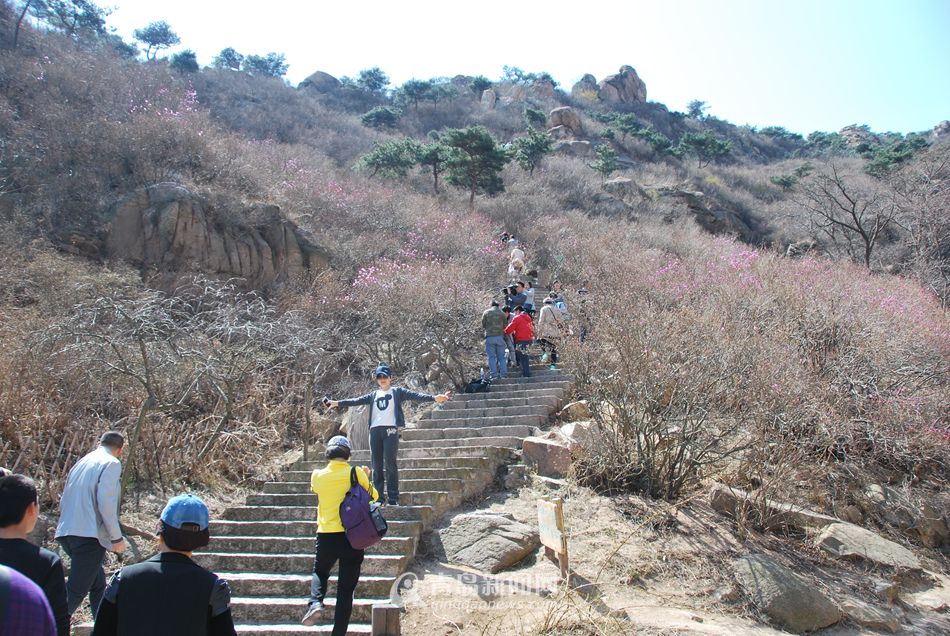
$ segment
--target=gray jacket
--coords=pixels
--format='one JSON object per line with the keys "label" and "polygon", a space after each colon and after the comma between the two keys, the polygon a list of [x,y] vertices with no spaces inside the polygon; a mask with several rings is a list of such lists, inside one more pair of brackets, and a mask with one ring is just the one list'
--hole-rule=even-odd
{"label": "gray jacket", "polygon": [[71,536],[97,538],[103,547],[110,550],[113,543],[122,538],[118,515],[121,468],[121,462],[104,447],[100,446],[79,460],[69,472],[60,504],[60,517],[55,537]]}

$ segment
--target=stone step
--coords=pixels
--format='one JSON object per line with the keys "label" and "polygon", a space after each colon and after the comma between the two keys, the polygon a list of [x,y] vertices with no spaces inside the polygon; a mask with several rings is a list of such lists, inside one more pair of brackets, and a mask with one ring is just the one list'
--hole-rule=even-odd
{"label": "stone step", "polygon": [[[311,574],[283,574],[247,572],[216,572],[217,575],[228,582],[234,596],[270,596],[307,598],[310,592]],[[356,596],[363,598],[387,598],[397,577],[361,574],[356,590]],[[328,595],[335,596],[338,579],[337,575],[331,575],[328,587]]]}
{"label": "stone step", "polygon": [[[533,435],[535,427],[527,425],[498,425],[500,426],[470,427],[461,426],[446,428],[424,428],[408,430],[403,433],[403,441],[487,437],[507,436],[526,437]],[[473,425],[477,421],[473,420]]]}
{"label": "stone step", "polygon": [[513,426],[519,426],[534,427],[543,425],[548,419],[547,414],[518,415],[491,417],[473,417],[461,416],[456,418],[434,419],[422,420],[416,423],[415,427],[404,432],[402,440],[406,439],[405,432],[414,430],[435,429],[465,428],[470,429],[482,429],[494,427]]}
{"label": "stone step", "polygon": [[515,436],[478,436],[480,437],[427,440],[402,440],[399,445],[399,453],[415,450],[422,450],[428,453],[438,453],[450,448],[469,448],[476,447],[480,449],[484,447],[491,447],[517,449],[521,447],[522,438]]}
{"label": "stone step", "polygon": [[560,405],[561,396],[552,394],[562,392],[558,390],[550,395],[527,395],[520,397],[502,397],[495,395],[490,392],[486,394],[469,394],[444,404],[439,409],[429,412],[433,414],[439,412],[443,413],[462,412],[475,409],[481,409],[532,406],[546,407],[549,413]]}
{"label": "stone step", "polygon": [[511,377],[498,380],[492,383],[489,392],[496,392],[506,390],[523,390],[541,388],[567,388],[574,382],[574,378],[558,373],[556,374],[539,374],[528,377]]}
{"label": "stone step", "polygon": [[[269,623],[299,624],[307,608],[308,598],[258,597],[233,597],[231,601],[232,614],[236,622],[244,624]],[[388,596],[381,598],[354,598],[351,621],[362,623],[371,621],[372,605],[389,602]],[[321,622],[332,623],[336,601],[335,597],[329,597],[324,600],[325,607]]]}
{"label": "stone step", "polygon": [[[453,494],[461,495],[462,483],[452,490],[414,491],[403,490],[400,482],[400,503],[406,506],[435,506],[451,499]],[[264,494],[248,496],[248,506],[289,506],[293,507],[310,505],[312,510],[316,511],[315,498],[314,494]],[[387,518],[392,507],[386,506],[383,511],[383,516]]]}
{"label": "stone step", "polygon": [[[460,490],[464,487],[463,479],[439,475],[434,477],[417,479],[408,479],[404,472],[400,470],[400,490],[404,492],[434,490],[443,490],[447,491]],[[315,497],[310,490],[310,486],[309,481],[283,482],[272,482],[265,484],[264,496],[290,494],[306,495],[312,498],[310,502],[315,504]]]}
{"label": "stone step", "polygon": [[521,387],[501,386],[492,386],[488,392],[457,395],[442,405],[442,409],[457,408],[466,408],[472,405],[472,402],[477,402],[485,400],[512,399],[525,399],[532,400],[544,397],[553,397],[560,399],[565,397],[569,387],[545,387],[528,390]]}
{"label": "stone step", "polygon": [[[429,468],[406,468],[397,460],[401,479],[433,479],[448,478],[471,479],[492,468],[488,462],[476,467],[464,467],[448,466],[444,464]],[[304,483],[308,493],[312,471],[286,471],[281,474],[281,482],[269,482],[264,485],[264,492],[280,492],[286,487],[281,484],[294,483]]]}
{"label": "stone step", "polygon": [[474,405],[468,408],[454,409],[438,409],[431,411],[429,419],[438,421],[445,419],[495,417],[528,416],[539,416],[546,419],[552,408],[547,404],[533,404],[535,405],[487,407],[483,405]]}
{"label": "stone step", "polygon": [[[307,506],[246,506],[228,508],[221,517],[226,520],[245,521],[309,521],[316,528],[316,506],[311,505]],[[421,521],[424,527],[431,519],[433,514],[432,506],[415,506],[404,505],[386,508],[384,515],[387,520],[410,521]]]}
{"label": "stone step", "polygon": [[[310,550],[306,553],[284,554],[237,553],[207,552],[194,554],[194,560],[204,567],[213,571],[246,571],[264,573],[298,574],[312,572],[314,561],[314,551]],[[403,572],[410,558],[406,554],[392,555],[366,554],[361,569],[364,574],[397,576]]]}
{"label": "stone step", "polygon": [[[306,537],[312,542],[317,531],[316,520],[307,520],[298,521],[274,521],[270,520],[256,521],[238,521],[216,520],[211,521],[210,530],[212,541],[219,537],[242,536],[299,537]],[[402,521],[387,518],[389,526],[387,537],[419,537],[422,531],[422,523],[418,521]]]}
{"label": "stone step", "polygon": [[[466,453],[453,453],[438,457],[408,457],[400,453],[396,460],[400,470],[418,468],[492,468],[496,462],[501,460],[502,456],[495,453],[473,454],[471,449],[465,449]],[[314,469],[322,468],[327,465],[327,460],[321,461],[298,462],[292,466],[294,473],[304,472],[309,475]],[[369,451],[353,451],[353,455],[349,462],[355,466],[368,463],[370,459]],[[506,450],[503,456],[509,455]]]}
{"label": "stone step", "polygon": [[[251,553],[261,550],[266,550],[268,554],[290,554],[311,552],[315,550],[315,539],[304,537],[248,536],[231,536],[229,537],[213,537],[208,547],[210,552],[223,553]],[[409,537],[391,536],[387,533],[383,540],[367,550],[367,554],[375,554],[396,555],[409,554],[415,550],[416,537]]]}
{"label": "stone step", "polygon": [[[400,444],[397,461],[401,459],[450,458],[465,457],[487,457],[497,462],[506,461],[510,455],[510,448],[491,444],[486,440],[489,438],[481,438],[483,443],[474,445],[460,444],[452,446],[437,447],[413,443],[408,446]],[[351,463],[360,465],[364,464],[368,465],[371,460],[370,451],[366,450],[354,451],[351,457]]]}

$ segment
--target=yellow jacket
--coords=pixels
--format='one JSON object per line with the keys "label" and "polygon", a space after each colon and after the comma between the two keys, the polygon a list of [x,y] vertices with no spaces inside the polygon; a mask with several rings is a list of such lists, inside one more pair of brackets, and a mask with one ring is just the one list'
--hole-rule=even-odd
{"label": "yellow jacket", "polygon": [[[351,467],[346,460],[334,459],[329,461],[325,468],[313,471],[311,479],[311,490],[318,496],[318,533],[341,533],[345,531],[340,518],[339,508],[351,486],[350,481],[350,473]],[[373,501],[378,501],[378,494],[361,467],[356,467],[356,473],[358,481],[369,493]]]}

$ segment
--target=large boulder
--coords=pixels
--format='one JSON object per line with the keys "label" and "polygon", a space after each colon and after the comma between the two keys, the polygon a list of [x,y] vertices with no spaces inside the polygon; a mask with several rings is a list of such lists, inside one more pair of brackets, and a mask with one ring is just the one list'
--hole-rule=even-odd
{"label": "large boulder", "polygon": [[773,621],[791,632],[798,633],[817,630],[841,621],[841,613],[837,606],[812,583],[764,555],[748,555],[735,561],[734,565],[737,580],[755,606],[766,614]]}
{"label": "large boulder", "polygon": [[323,269],[329,264],[328,256],[313,243],[274,205],[259,205],[237,209],[224,209],[185,187],[174,183],[160,183],[135,192],[116,206],[107,234],[105,247],[109,256],[128,261],[142,268],[170,275],[199,272],[245,279],[250,286],[258,287],[305,274],[314,269]]}
{"label": "large boulder", "polygon": [[589,407],[589,403],[585,400],[568,403],[559,413],[559,418],[564,422],[574,422],[591,419],[591,412]]}
{"label": "large boulder", "polygon": [[543,476],[557,478],[566,477],[571,466],[572,458],[570,446],[566,441],[558,439],[550,439],[532,436],[524,439],[522,449],[524,461],[535,468],[538,473]]}
{"label": "large boulder", "polygon": [[824,528],[815,541],[818,546],[835,557],[862,560],[873,565],[915,570],[921,569],[921,565],[917,557],[909,550],[900,545],[862,527],[848,523],[833,523]]}
{"label": "large boulder", "polygon": [[774,528],[786,527],[804,531],[809,530],[821,529],[831,524],[840,522],[837,518],[801,507],[756,496],[745,491],[718,483],[714,483],[710,491],[710,506],[719,513],[731,517],[736,517],[742,508],[757,508],[768,517],[770,526]]}
{"label": "large boulder", "polygon": [[449,526],[438,531],[438,537],[448,562],[468,566],[484,572],[495,573],[514,565],[535,551],[540,546],[539,535],[536,529],[526,524],[516,521],[509,515],[493,513],[469,513],[457,515]]}
{"label": "large boulder", "polygon": [[480,99],[480,103],[482,107],[489,110],[494,109],[497,101],[497,94],[493,89],[489,88],[484,90],[481,95]]}
{"label": "large boulder", "polygon": [[861,626],[871,629],[896,633],[900,626],[900,622],[894,614],[887,610],[877,608],[857,599],[847,599],[841,603],[841,609],[848,619]]}
{"label": "large boulder", "polygon": [[572,96],[576,99],[594,102],[597,101],[599,88],[596,78],[590,74],[585,74],[578,82],[573,85],[571,92]]}
{"label": "large boulder", "polygon": [[932,136],[937,140],[943,140],[950,139],[950,121],[945,120],[938,123],[934,128],[932,132]]}
{"label": "large boulder", "polygon": [[629,218],[632,216],[634,209],[621,199],[604,192],[594,194],[591,200],[591,214],[609,217]]}
{"label": "large boulder", "polygon": [[625,65],[620,68],[619,73],[605,77],[599,84],[598,96],[601,101],[612,104],[620,104],[643,103],[647,101],[647,92],[645,83],[641,80],[634,69],[630,65]]}
{"label": "large boulder", "polygon": [[587,157],[592,156],[593,152],[592,144],[588,141],[584,140],[564,140],[555,142],[553,151],[556,153],[570,156],[583,157]]}
{"label": "large boulder", "polygon": [[639,200],[646,199],[647,195],[644,191],[636,182],[629,178],[625,177],[616,177],[603,182],[603,189],[607,192],[615,196],[625,200],[629,200],[634,199]]}
{"label": "large boulder", "polygon": [[549,114],[549,125],[553,128],[562,126],[569,130],[573,136],[578,137],[583,135],[583,127],[580,118],[575,110],[568,106],[552,109]]}
{"label": "large boulder", "polygon": [[879,136],[870,131],[869,127],[865,125],[850,125],[841,129],[839,133],[849,147],[855,149],[873,147],[881,144],[881,140]]}
{"label": "large boulder", "polygon": [[341,82],[335,77],[322,71],[317,71],[298,84],[298,88],[311,90],[320,93],[328,93],[337,89],[341,86]]}
{"label": "large boulder", "polygon": [[342,420],[342,427],[351,444],[352,450],[369,450],[369,430],[368,413],[366,405],[348,408]]}

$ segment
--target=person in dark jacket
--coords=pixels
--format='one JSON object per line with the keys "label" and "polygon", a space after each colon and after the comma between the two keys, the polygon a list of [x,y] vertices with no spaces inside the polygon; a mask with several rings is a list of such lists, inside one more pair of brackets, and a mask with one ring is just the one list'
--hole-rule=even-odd
{"label": "person in dark jacket", "polygon": [[498,301],[492,301],[491,306],[482,315],[481,324],[484,331],[486,352],[488,360],[489,374],[491,380],[507,377],[506,354],[506,346],[504,330],[508,323],[507,317],[500,308]]}
{"label": "person in dark jacket", "polygon": [[172,498],[163,510],[159,524],[159,554],[143,562],[123,568],[115,574],[107,586],[91,636],[237,636],[230,609],[230,589],[226,581],[192,561],[192,551],[209,544],[209,512],[203,501],[195,495],[185,494]]}
{"label": "person in dark jacket", "polygon": [[16,570],[37,584],[43,591],[50,606],[59,636],[69,636],[70,623],[67,605],[64,568],[59,557],[51,551],[30,543],[26,537],[34,530],[39,514],[38,494],[33,480],[23,475],[10,474],[0,478],[0,564]]}
{"label": "person in dark jacket", "polygon": [[449,393],[433,395],[411,391],[405,388],[392,386],[392,373],[389,366],[382,364],[375,369],[375,377],[379,389],[358,397],[338,401],[328,400],[324,403],[332,408],[369,405],[367,425],[370,431],[370,446],[373,484],[381,496],[385,489],[389,505],[399,505],[398,467],[396,461],[400,429],[406,426],[402,406],[404,400],[445,402],[451,397]]}

